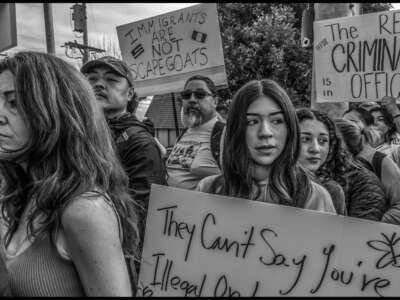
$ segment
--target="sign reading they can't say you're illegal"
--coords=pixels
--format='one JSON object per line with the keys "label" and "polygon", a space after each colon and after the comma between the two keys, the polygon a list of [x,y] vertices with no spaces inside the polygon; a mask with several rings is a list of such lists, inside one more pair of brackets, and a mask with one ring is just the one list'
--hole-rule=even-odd
{"label": "sign reading they can't say you're illegal", "polygon": [[189,77],[197,74],[210,77],[217,86],[226,85],[227,81],[216,5],[215,3],[205,3],[123,25],[117,27],[117,32],[123,59],[128,64],[132,71],[135,83],[135,89],[139,96],[154,95],[182,91],[185,82]]}
{"label": "sign reading they can't say you're illegal", "polygon": [[152,184],[148,209],[137,296],[248,296],[400,296],[400,226],[286,206],[185,190]]}

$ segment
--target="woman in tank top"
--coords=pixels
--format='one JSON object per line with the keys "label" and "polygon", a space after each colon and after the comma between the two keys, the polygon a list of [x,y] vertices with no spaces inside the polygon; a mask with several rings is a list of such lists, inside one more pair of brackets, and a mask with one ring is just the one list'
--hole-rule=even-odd
{"label": "woman in tank top", "polygon": [[92,89],[83,76],[73,66],[54,56],[35,52],[20,52],[0,62],[0,160],[2,180],[0,204],[2,220],[6,225],[0,240],[4,241],[5,258],[13,296],[132,296],[135,285],[130,282],[131,261],[138,258],[137,247],[139,242],[136,225],[135,203],[127,192],[128,179],[116,157],[107,124],[97,105]]}
{"label": "woman in tank top", "polygon": [[310,180],[298,163],[300,151],[299,126],[294,107],[285,91],[275,82],[271,80],[266,79],[251,81],[239,89],[233,99],[227,120],[225,141],[223,149],[222,166],[223,174],[206,178],[199,182],[198,190],[205,192],[225,195],[265,202],[291,206],[315,210],[323,212],[336,213],[329,193],[320,185]]}

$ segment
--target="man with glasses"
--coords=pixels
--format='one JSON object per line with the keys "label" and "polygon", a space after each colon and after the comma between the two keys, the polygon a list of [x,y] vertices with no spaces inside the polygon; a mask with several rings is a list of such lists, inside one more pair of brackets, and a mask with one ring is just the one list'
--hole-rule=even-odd
{"label": "man with glasses", "polygon": [[196,75],[188,79],[185,84],[184,90],[181,94],[182,102],[181,119],[183,124],[186,129],[182,135],[178,138],[167,160],[168,181],[168,185],[191,190],[195,189],[198,183],[202,178],[220,173],[219,165],[221,144],[222,142],[221,138],[224,127],[223,120],[216,111],[217,91],[213,81],[208,77]]}

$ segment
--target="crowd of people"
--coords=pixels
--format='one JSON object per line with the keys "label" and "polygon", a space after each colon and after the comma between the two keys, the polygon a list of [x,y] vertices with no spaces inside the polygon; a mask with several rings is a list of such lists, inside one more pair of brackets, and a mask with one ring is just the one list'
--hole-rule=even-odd
{"label": "crowd of people", "polygon": [[0,296],[131,296],[135,294],[141,259],[151,185],[155,184],[294,207],[400,225],[400,111],[393,97],[384,97],[379,103],[363,103],[353,106],[339,119],[333,119],[323,112],[304,107],[296,109],[286,91],[275,81],[267,79],[249,81],[235,92],[229,108],[219,104],[217,87],[210,78],[198,75],[188,78],[181,92],[181,120],[185,128],[168,155],[156,137],[151,120],[140,121],[135,115],[137,97],[131,71],[124,61],[108,56],[87,62],[79,71],[61,59],[45,53],[23,51],[0,61],[0,170],[1,176],[0,209]]}

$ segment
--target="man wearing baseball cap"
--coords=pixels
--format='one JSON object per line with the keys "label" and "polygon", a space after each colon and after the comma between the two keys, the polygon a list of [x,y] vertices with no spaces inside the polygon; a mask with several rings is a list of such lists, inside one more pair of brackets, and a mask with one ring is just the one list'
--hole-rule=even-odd
{"label": "man wearing baseball cap", "polygon": [[134,114],[136,103],[132,74],[127,64],[121,60],[110,56],[106,56],[101,58],[87,62],[80,70],[86,77],[93,88],[98,102],[103,110],[111,130],[118,152],[119,158],[125,170],[129,177],[129,185],[132,197],[145,208],[139,215],[139,228],[141,232],[141,241],[143,242],[144,231],[151,184],[153,183],[166,185],[166,169],[158,146],[146,125],[139,121]]}

